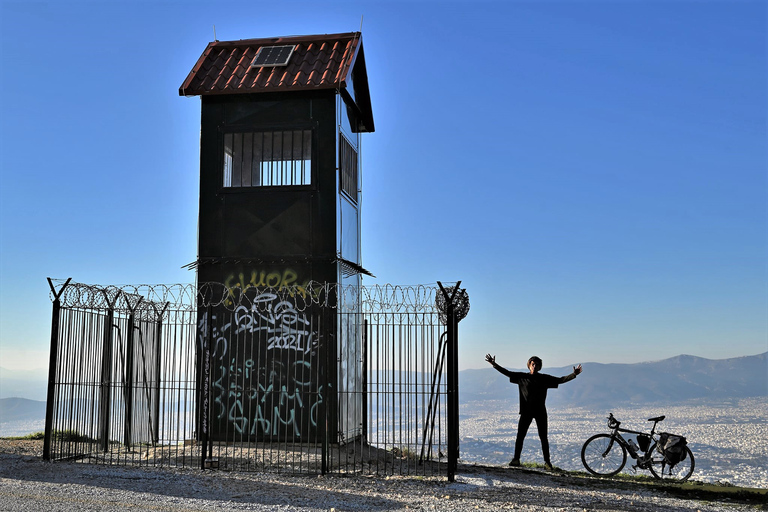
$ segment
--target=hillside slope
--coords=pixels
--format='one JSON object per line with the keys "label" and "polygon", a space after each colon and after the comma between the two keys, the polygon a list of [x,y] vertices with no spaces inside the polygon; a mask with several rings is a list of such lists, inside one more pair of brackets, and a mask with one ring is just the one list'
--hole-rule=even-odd
{"label": "hillside slope", "polygon": [[46,402],[13,397],[15,398],[6,398],[0,399],[0,422],[13,421],[27,421],[45,419]]}

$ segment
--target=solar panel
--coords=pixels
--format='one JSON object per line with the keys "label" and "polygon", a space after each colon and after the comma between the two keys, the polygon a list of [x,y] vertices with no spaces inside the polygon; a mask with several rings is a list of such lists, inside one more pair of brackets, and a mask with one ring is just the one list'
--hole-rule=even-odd
{"label": "solar panel", "polygon": [[294,50],[294,45],[285,45],[283,46],[266,46],[259,48],[259,49],[251,64],[251,67],[274,67],[287,65],[288,62]]}

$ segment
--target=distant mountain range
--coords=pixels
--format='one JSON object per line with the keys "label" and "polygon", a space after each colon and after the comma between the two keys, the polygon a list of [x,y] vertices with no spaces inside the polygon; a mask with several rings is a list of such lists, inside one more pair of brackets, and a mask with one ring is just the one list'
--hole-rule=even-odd
{"label": "distant mountain range", "polygon": [[43,401],[38,401],[21,398],[4,398],[0,400],[0,422],[11,421],[33,421],[45,418],[46,403]]}
{"label": "distant mountain range", "polygon": [[[683,355],[658,361],[632,364],[615,364],[583,363],[583,373],[575,379],[548,393],[548,404],[557,405],[568,404],[572,406],[601,406],[605,404],[675,403],[695,399],[731,399],[762,396],[768,396],[768,352],[758,355],[718,360],[714,360],[688,355]],[[459,373],[460,402],[507,398],[516,403],[518,399],[517,387],[501,374],[489,366],[486,370],[466,370]],[[572,366],[555,368],[544,368],[541,372],[557,376],[569,375],[572,371]]]}

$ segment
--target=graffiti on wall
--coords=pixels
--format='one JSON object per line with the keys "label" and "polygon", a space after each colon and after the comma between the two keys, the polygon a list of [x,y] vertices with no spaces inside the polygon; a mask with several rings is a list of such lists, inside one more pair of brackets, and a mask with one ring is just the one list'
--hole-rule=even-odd
{"label": "graffiti on wall", "polygon": [[289,268],[286,268],[277,270],[271,269],[254,270],[234,273],[230,274],[224,281],[225,286],[229,291],[230,296],[226,302],[227,306],[237,302],[237,299],[234,294],[238,290],[246,290],[250,288],[261,289],[270,289],[282,292],[286,291],[290,294],[297,294],[304,298],[313,293],[309,280],[299,281],[299,274],[295,269]]}
{"label": "graffiti on wall", "polygon": [[212,336],[213,342],[212,350],[215,356],[227,353],[229,349],[230,340],[239,338],[244,334],[248,334],[252,337],[257,337],[266,343],[266,350],[283,349],[306,353],[311,352],[317,345],[317,333],[312,330],[307,312],[299,312],[290,300],[270,292],[259,293],[249,306],[241,305],[236,308],[230,320],[222,325],[212,324],[213,332]]}
{"label": "graffiti on wall", "polygon": [[[201,312],[198,328],[199,347],[204,351],[210,349],[211,365],[211,429],[213,438],[225,438],[233,434],[257,439],[272,438],[311,438],[316,432],[323,398],[322,374],[318,347],[320,343],[318,326],[312,324],[311,312],[298,310],[290,294],[282,293],[272,287],[251,298],[247,304],[231,309],[220,308],[213,312]],[[294,274],[282,273],[280,283],[295,281]]]}
{"label": "graffiti on wall", "polygon": [[[270,437],[303,438],[315,431],[318,424],[318,409],[322,404],[322,385],[317,385],[310,379],[306,381],[296,375],[310,375],[301,368],[296,371],[279,362],[274,362],[272,370],[261,369],[255,374],[248,369],[256,366],[250,358],[239,366],[233,357],[230,365],[219,365],[217,378],[213,381],[214,411],[214,422],[220,426],[224,424],[231,426],[229,430],[239,435],[259,438]],[[310,363],[306,361],[295,361],[291,365],[309,367]]]}
{"label": "graffiti on wall", "polygon": [[260,288],[270,288],[279,290],[284,288],[296,286],[301,286],[298,280],[298,274],[294,269],[286,268],[287,269],[269,271],[267,270],[252,270],[249,275],[247,272],[240,272],[236,274],[230,274],[224,283],[227,288],[245,288],[249,287]]}

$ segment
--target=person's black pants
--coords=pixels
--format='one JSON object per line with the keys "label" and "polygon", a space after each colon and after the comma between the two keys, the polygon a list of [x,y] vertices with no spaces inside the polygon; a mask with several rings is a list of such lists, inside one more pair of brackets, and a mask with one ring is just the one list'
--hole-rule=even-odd
{"label": "person's black pants", "polygon": [[522,452],[524,439],[527,434],[531,422],[535,419],[541,443],[545,463],[550,463],[550,457],[549,444],[547,434],[548,428],[547,415],[546,411],[533,414],[521,414],[518,426],[515,448],[514,459],[519,460]]}

